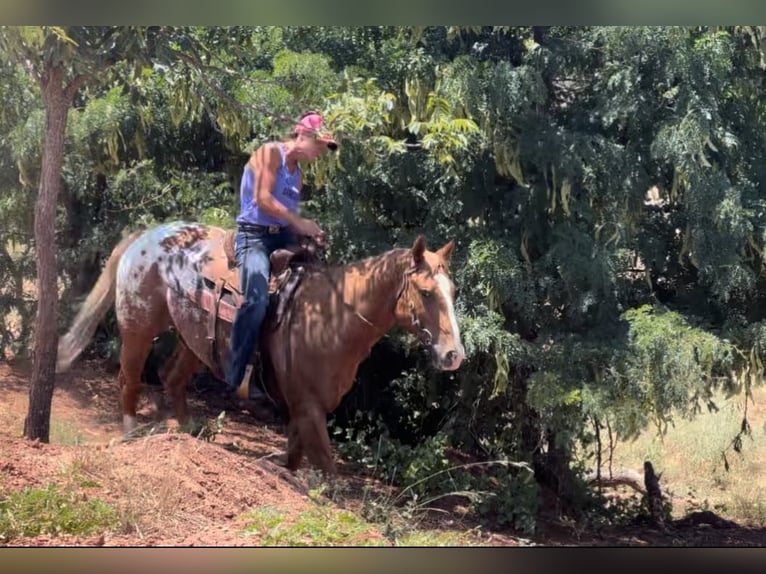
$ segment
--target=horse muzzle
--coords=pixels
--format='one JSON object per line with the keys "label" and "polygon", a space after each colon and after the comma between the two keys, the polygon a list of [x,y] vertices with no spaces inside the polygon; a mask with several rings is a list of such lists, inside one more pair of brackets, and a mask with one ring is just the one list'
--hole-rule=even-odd
{"label": "horse muzzle", "polygon": [[458,369],[462,363],[465,357],[465,352],[461,343],[456,346],[444,347],[437,345],[432,347],[432,354],[434,366],[438,369],[444,371],[454,371]]}
{"label": "horse muzzle", "polygon": [[447,344],[438,343],[434,345],[434,338],[432,333],[426,328],[422,327],[417,319],[412,320],[412,332],[417,336],[421,343],[430,350],[432,357],[434,367],[443,371],[453,371],[458,369],[465,357],[465,351],[463,346],[458,337],[452,340]]}

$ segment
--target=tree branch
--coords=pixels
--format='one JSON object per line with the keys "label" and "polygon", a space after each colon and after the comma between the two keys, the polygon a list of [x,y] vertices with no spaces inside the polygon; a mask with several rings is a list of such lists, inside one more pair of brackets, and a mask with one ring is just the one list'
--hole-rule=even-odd
{"label": "tree branch", "polygon": [[64,92],[68,102],[72,102],[77,92],[87,81],[91,79],[92,75],[90,74],[79,74],[67,85]]}
{"label": "tree branch", "polygon": [[[186,53],[176,52],[178,59],[187,65],[190,70],[194,71],[205,86],[213,93],[220,98],[226,101],[229,105],[243,113],[255,111],[271,117],[278,121],[291,125],[295,122],[295,118],[289,116],[275,115],[269,110],[260,107],[248,106],[244,105],[218,86],[208,80],[203,72],[207,71],[228,74],[234,73],[221,67],[204,64],[198,57],[193,57]],[[203,105],[208,113],[213,115],[204,101]]]}
{"label": "tree branch", "polygon": [[643,479],[643,475],[633,470],[627,469],[608,477],[603,476],[596,472],[592,473],[585,478],[590,486],[607,487],[627,486],[638,492],[644,494],[645,488],[642,483]]}

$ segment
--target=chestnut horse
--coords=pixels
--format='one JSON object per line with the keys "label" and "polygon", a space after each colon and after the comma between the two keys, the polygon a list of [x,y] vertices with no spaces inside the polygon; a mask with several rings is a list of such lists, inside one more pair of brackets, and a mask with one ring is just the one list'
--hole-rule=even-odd
{"label": "chestnut horse", "polygon": [[[358,368],[376,342],[396,324],[410,330],[431,352],[433,366],[440,370],[457,370],[465,356],[453,305],[454,287],[447,268],[454,244],[452,240],[436,251],[427,251],[424,238],[420,235],[410,248],[398,248],[347,265],[332,265],[304,272],[281,319],[277,321],[273,303],[262,326],[260,349],[267,372],[267,389],[288,416],[287,468],[297,470],[305,452],[310,462],[331,475],[336,473],[325,419],[352,387]],[[142,369],[155,337],[173,327],[180,341],[163,379],[167,394],[172,397],[177,421],[182,424],[187,418],[186,387],[191,376],[206,364],[217,378],[222,379],[233,317],[217,321],[214,338],[210,336],[210,314],[199,304],[201,292],[213,293],[205,284],[204,276],[238,273],[228,268],[224,246],[227,230],[198,223],[172,222],[129,235],[115,247],[91,293],[87,297],[67,334],[59,340],[57,372],[66,370],[87,345],[109,308],[114,304],[121,342],[119,378],[124,431],[128,433],[136,427],[136,411]],[[231,285],[238,285],[237,280],[229,278]]]}

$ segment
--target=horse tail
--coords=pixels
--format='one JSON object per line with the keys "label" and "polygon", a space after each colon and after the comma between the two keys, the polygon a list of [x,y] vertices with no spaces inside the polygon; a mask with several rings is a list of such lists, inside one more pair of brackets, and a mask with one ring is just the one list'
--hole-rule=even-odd
{"label": "horse tail", "polygon": [[123,238],[113,250],[94,287],[88,295],[77,314],[68,332],[59,339],[56,372],[65,372],[84,349],[93,336],[97,327],[115,300],[115,292],[116,278],[119,261],[126,250],[138,237],[143,231],[139,230]]}

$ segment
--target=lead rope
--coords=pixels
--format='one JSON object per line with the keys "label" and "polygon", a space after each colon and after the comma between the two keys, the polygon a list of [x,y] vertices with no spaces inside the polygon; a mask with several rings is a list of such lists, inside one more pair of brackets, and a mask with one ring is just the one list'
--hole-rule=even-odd
{"label": "lead rope", "polygon": [[[413,326],[420,329],[420,339],[426,345],[430,345],[433,340],[433,335],[428,329],[422,328],[419,320],[416,316],[414,310],[414,304],[410,302],[409,307],[411,322]],[[394,314],[400,298],[409,284],[408,276],[416,270],[416,267],[411,267],[403,272],[403,279],[396,296],[392,312]],[[377,331],[380,331],[371,321],[362,315],[354,305],[347,302],[341,297],[342,303],[353,312],[362,321]],[[333,286],[337,292],[337,286],[330,279],[326,273],[322,273]]]}
{"label": "lead rope", "polygon": [[[403,280],[396,297],[394,301],[394,305],[392,310],[392,314],[395,313],[396,306],[408,283],[407,275],[413,271],[408,270],[403,273]],[[351,309],[355,314],[359,318],[368,325],[377,331],[380,331],[372,322],[365,317],[350,303],[347,303],[344,299],[343,301],[344,305]]]}

